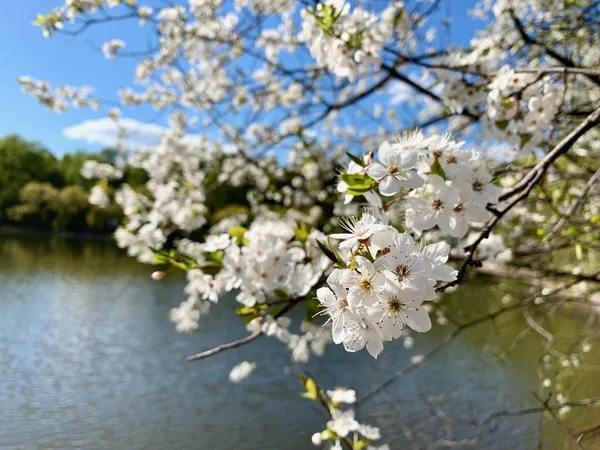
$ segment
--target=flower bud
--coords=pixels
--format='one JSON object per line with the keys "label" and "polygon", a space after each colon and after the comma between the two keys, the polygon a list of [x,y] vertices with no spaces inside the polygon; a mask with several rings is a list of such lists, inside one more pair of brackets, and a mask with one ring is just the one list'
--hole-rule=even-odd
{"label": "flower bud", "polygon": [[162,271],[156,271],[152,273],[151,276],[153,280],[158,281],[162,280],[166,274],[166,272]]}
{"label": "flower bud", "polygon": [[322,433],[314,433],[311,438],[312,443],[316,446],[321,445],[323,441],[321,434]]}

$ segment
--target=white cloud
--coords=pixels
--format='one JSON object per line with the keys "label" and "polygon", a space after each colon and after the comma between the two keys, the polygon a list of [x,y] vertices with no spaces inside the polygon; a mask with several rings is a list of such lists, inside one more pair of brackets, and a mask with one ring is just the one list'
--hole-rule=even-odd
{"label": "white cloud", "polygon": [[388,87],[388,92],[391,97],[389,101],[391,105],[398,105],[402,104],[415,97],[415,92],[412,87],[404,83],[400,82],[395,82]]}
{"label": "white cloud", "polygon": [[[100,119],[88,120],[66,128],[63,131],[64,136],[70,139],[77,140],[109,146],[113,146],[117,143],[118,127],[116,123],[110,118],[102,118]],[[126,147],[136,147],[155,146],[159,144],[161,136],[167,129],[159,125],[142,122],[132,119],[123,118],[119,120],[119,125],[125,128],[126,134],[121,140]]]}
{"label": "white cloud", "polygon": [[[389,85],[387,92],[391,97],[389,102],[393,105],[399,105],[407,102],[413,105],[423,101],[432,100],[422,94],[417,92],[413,87],[401,81],[396,81]],[[429,90],[433,93],[440,96],[443,91],[443,83],[434,84],[435,78],[428,73],[424,71],[416,81],[417,84]],[[411,78],[415,78],[412,75]]]}

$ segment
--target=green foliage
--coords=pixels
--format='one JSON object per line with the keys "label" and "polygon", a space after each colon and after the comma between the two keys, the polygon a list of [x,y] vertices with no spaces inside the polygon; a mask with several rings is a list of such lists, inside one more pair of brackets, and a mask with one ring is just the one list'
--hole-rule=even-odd
{"label": "green foliage", "polygon": [[441,178],[445,180],[446,176],[442,166],[441,165],[437,156],[436,156],[433,163],[432,163],[430,167],[431,173],[440,176]]}
{"label": "green foliage", "polygon": [[[51,230],[87,231],[103,233],[111,233],[119,222],[122,214],[120,208],[113,203],[106,208],[99,208],[88,204],[89,190],[96,182],[82,178],[80,171],[85,161],[90,160],[106,163],[115,162],[116,150],[105,149],[97,153],[88,153],[80,151],[57,158],[38,143],[26,140],[17,135],[8,135],[0,140],[0,223],[10,223],[31,228]],[[136,169],[125,174],[125,180],[135,187],[145,182],[145,173]]]}
{"label": "green foliage", "polygon": [[295,228],[294,230],[296,239],[303,244],[305,244],[311,231],[311,227],[308,223],[304,222],[302,222],[299,227]]}
{"label": "green foliage", "polygon": [[305,392],[301,394],[302,397],[313,400],[317,400],[319,397],[319,393],[317,385],[313,379],[302,374],[298,374],[300,381],[305,388]]}
{"label": "green foliage", "polygon": [[63,184],[62,178],[59,171],[58,162],[52,154],[38,143],[27,141],[16,135],[10,135],[0,140],[0,219],[6,219],[6,208],[18,204],[20,188],[27,183],[34,180],[58,186]]}
{"label": "green foliage", "polygon": [[362,167],[366,166],[365,165],[364,161],[360,158],[356,156],[349,152],[346,152],[346,154],[351,160],[357,164]]}
{"label": "green foliage", "polygon": [[20,191],[19,197],[20,203],[10,207],[6,211],[7,217],[10,221],[23,224],[37,228],[45,228],[49,227],[53,230],[89,231],[96,232],[110,232],[118,222],[122,211],[117,207],[102,209],[88,203],[89,192],[79,186],[69,186],[62,188],[57,188],[48,183],[42,183],[34,181],[26,184]]}
{"label": "green foliage", "polygon": [[342,174],[341,179],[348,184],[349,188],[345,193],[352,195],[361,195],[371,190],[375,185],[375,181],[366,174]]}

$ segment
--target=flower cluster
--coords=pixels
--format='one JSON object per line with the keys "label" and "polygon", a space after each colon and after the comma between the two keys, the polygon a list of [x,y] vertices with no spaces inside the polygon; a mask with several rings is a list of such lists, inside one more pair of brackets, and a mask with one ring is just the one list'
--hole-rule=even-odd
{"label": "flower cluster", "polygon": [[487,119],[484,124],[488,133],[496,139],[504,139],[510,144],[531,150],[541,142],[559,110],[561,91],[560,87],[545,78],[541,78],[531,73],[517,73],[508,66],[503,66],[489,86],[489,92],[487,98]]}
{"label": "flower cluster", "polygon": [[39,81],[27,76],[20,76],[17,80],[21,86],[22,91],[30,94],[34,96],[36,100],[48,108],[57,112],[61,113],[68,109],[70,101],[72,106],[78,108],[89,107],[93,109],[98,109],[99,105],[99,101],[90,97],[93,89],[87,86],[81,87],[75,87],[66,85],[58,87],[54,91],[50,84],[44,81]]}
{"label": "flower cluster", "polygon": [[[393,142],[385,141],[380,145],[375,160],[375,155],[353,161],[342,176],[337,190],[346,193],[347,200],[362,195],[374,207],[384,214],[390,206],[402,201],[406,204],[405,221],[407,229],[419,234],[436,226],[453,237],[462,237],[467,233],[470,222],[484,222],[490,217],[486,205],[497,203],[500,189],[492,183],[492,177],[474,151],[462,149],[463,143],[454,142],[446,135],[434,135],[427,138],[418,131],[400,136]],[[374,193],[376,188],[383,199]]]}
{"label": "flower cluster", "polygon": [[104,56],[108,59],[115,60],[119,51],[125,47],[125,42],[119,39],[115,39],[107,42],[103,45],[102,50]]}
{"label": "flower cluster", "polygon": [[110,164],[102,163],[92,160],[88,160],[84,162],[80,173],[83,177],[88,179],[111,180],[111,181],[119,179],[123,176],[123,171],[117,168]]}
{"label": "flower cluster", "polygon": [[419,332],[429,331],[431,322],[422,302],[436,298],[435,286],[440,281],[448,282],[455,279],[456,271],[446,264],[450,250],[449,245],[443,242],[426,246],[421,250],[411,236],[381,223],[372,214],[364,213],[360,220],[350,219],[343,224],[349,232],[330,236],[342,240],[339,248],[351,250],[349,258],[338,262],[343,268],[334,270],[327,279],[328,287],[322,287],[316,292],[323,309],[322,314],[328,314],[332,324],[333,341],[337,344],[342,343],[347,351],[354,352],[365,348],[375,358],[383,349],[383,342],[398,339],[407,327]]}
{"label": "flower cluster", "polygon": [[306,43],[317,62],[339,77],[346,77],[352,80],[380,65],[382,61],[381,52],[386,42],[392,37],[395,30],[402,29],[406,32],[405,21],[401,20],[404,9],[401,3],[393,2],[378,16],[357,6],[350,12],[350,4],[342,0],[329,0],[324,2],[320,2],[314,7],[305,8],[302,12],[302,30],[298,37],[299,41]]}
{"label": "flower cluster", "polygon": [[[193,310],[207,301],[215,303],[222,294],[237,289],[236,300],[245,307],[252,308],[276,299],[299,298],[306,296],[320,278],[323,272],[325,256],[308,248],[315,239],[306,236],[303,243],[295,239],[296,233],[292,224],[281,220],[261,219],[254,221],[248,230],[241,227],[231,228],[230,235],[209,236],[204,244],[190,243],[179,247],[182,252],[193,258],[196,268],[189,270],[186,291],[190,296],[171,317],[178,323],[190,324],[189,317],[183,317],[183,312],[190,312],[197,320],[198,314]],[[263,321],[258,323],[264,326],[268,322]]]}
{"label": "flower cluster", "polygon": [[351,437],[357,448],[365,448],[369,450],[390,450],[389,445],[385,444],[377,446],[371,444],[381,439],[381,431],[376,427],[359,423],[356,418],[354,409],[342,409],[342,405],[353,405],[356,401],[356,394],[354,390],[341,388],[325,391],[319,390],[312,379],[300,376],[307,392],[302,395],[311,400],[318,400],[323,405],[327,407],[330,418],[327,422],[325,430],[313,434],[311,441],[316,447],[329,442],[329,450],[343,450],[341,441]]}
{"label": "flower cluster", "polygon": [[331,330],[329,326],[322,326],[307,320],[302,321],[300,325],[300,334],[290,331],[291,320],[287,317],[283,316],[276,319],[269,314],[263,317],[257,317],[253,319],[248,323],[247,328],[253,334],[261,332],[266,336],[273,337],[287,346],[291,353],[291,358],[293,362],[300,363],[305,363],[309,360],[311,353],[317,356],[322,356],[328,343],[332,342],[331,335]]}

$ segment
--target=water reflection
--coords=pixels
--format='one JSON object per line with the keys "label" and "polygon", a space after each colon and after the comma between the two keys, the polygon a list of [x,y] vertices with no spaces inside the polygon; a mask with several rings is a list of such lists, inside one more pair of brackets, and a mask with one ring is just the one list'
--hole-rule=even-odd
{"label": "water reflection", "polygon": [[[183,278],[171,275],[160,283],[150,281],[150,269],[127,258],[106,241],[0,236],[0,298],[2,310],[0,330],[0,448],[7,449],[282,449],[297,450],[310,448],[310,434],[321,429],[323,413],[298,397],[300,387],[294,373],[308,369],[323,386],[345,385],[366,392],[409,363],[411,356],[434,346],[452,327],[438,325],[428,334],[416,336],[416,348],[408,352],[400,343],[388,346],[377,362],[364,353],[352,355],[332,346],[323,358],[313,360],[306,366],[291,366],[288,352],[274,340],[260,339],[245,347],[246,355],[233,351],[190,365],[183,357],[245,335],[242,326],[230,315],[233,299],[225,297],[203,322],[197,334],[179,335],[168,321],[167,311],[182,299]],[[530,351],[538,342],[525,340],[505,361],[494,363],[492,356],[508,346],[522,327],[518,314],[500,317],[493,325],[504,331],[496,337],[493,326],[483,325],[466,333],[428,365],[362,406],[358,414],[383,427],[384,439],[393,449],[405,448],[406,438],[400,424],[407,423],[418,438],[437,432],[439,420],[431,414],[421,395],[439,396],[453,415],[480,417],[502,408],[517,409],[535,404],[531,394],[537,387]],[[467,320],[498,306],[501,297],[511,290],[514,296],[523,295],[527,287],[514,284],[493,286],[487,282],[460,291],[447,301],[457,319]],[[530,448],[537,444],[538,422],[533,416],[496,423],[475,448]],[[242,359],[255,360],[258,366],[253,376],[240,385],[231,385],[227,379],[230,368]],[[573,398],[589,395],[600,383],[588,377]],[[547,429],[547,438],[557,444],[567,440],[561,429]],[[561,332],[576,329],[578,317],[561,321]]]}

